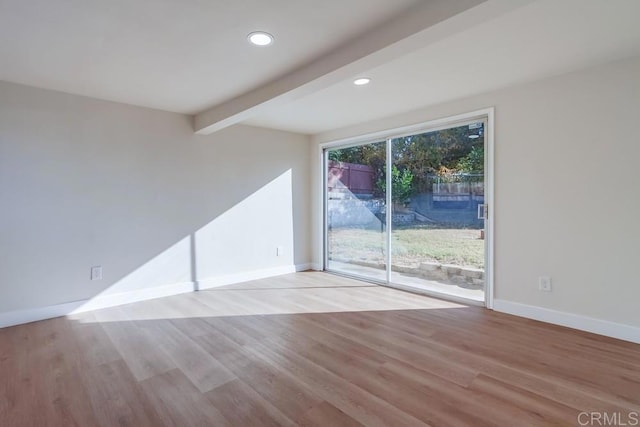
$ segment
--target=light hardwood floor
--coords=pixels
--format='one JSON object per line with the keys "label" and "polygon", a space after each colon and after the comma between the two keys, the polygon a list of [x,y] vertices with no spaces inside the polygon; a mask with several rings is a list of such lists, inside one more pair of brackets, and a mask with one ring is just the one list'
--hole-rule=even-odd
{"label": "light hardwood floor", "polygon": [[492,426],[577,425],[580,411],[615,413],[625,416],[640,409],[640,346],[573,330],[393,290],[327,274],[306,272],[127,305],[0,330],[0,426],[281,426],[304,425],[329,426],[407,426],[434,425]]}

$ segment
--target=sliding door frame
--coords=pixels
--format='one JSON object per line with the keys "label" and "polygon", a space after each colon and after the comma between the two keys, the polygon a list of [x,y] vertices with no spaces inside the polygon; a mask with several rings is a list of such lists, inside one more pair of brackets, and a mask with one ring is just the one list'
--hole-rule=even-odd
{"label": "sliding door frame", "polygon": [[[458,301],[474,305],[474,301],[443,294],[415,289],[408,286],[396,284],[390,281],[391,267],[391,226],[392,218],[391,211],[391,191],[386,191],[386,240],[387,250],[385,255],[386,273],[386,282],[327,270],[328,262],[328,237],[327,228],[328,224],[327,209],[328,204],[327,169],[328,150],[336,148],[345,148],[385,141],[386,145],[386,167],[390,167],[392,158],[392,139],[422,133],[432,132],[481,121],[485,123],[485,203],[487,207],[485,223],[485,300],[483,305],[489,309],[493,309],[494,291],[494,140],[494,108],[487,108],[462,114],[429,121],[412,125],[341,139],[319,144],[320,175],[322,216],[320,251],[322,255],[322,270],[392,287],[454,301]],[[391,174],[386,173],[387,189],[392,189]]]}

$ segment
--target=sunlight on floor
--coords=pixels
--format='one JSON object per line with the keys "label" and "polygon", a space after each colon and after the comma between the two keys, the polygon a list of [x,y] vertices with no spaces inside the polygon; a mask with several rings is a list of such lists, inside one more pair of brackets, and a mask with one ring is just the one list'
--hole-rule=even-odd
{"label": "sunlight on floor", "polygon": [[85,323],[90,322],[132,321],[141,320],[260,315],[346,312],[466,308],[464,305],[413,294],[323,273],[306,272],[287,275],[238,284],[151,300],[105,309],[70,315],[69,318]]}

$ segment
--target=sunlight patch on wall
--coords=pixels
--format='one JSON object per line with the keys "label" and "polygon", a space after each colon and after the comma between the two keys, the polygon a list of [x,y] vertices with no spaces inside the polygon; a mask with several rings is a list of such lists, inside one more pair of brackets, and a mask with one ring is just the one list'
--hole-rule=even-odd
{"label": "sunlight patch on wall", "polygon": [[77,313],[198,290],[203,283],[205,287],[217,286],[221,283],[237,281],[256,272],[275,275],[294,271],[294,252],[292,173],[289,169],[204,226],[185,237],[107,288],[75,309],[72,313]]}

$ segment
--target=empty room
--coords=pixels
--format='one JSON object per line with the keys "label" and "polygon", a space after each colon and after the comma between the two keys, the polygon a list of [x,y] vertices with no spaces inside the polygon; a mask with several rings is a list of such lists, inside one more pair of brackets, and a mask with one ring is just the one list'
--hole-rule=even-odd
{"label": "empty room", "polygon": [[640,37],[639,0],[0,0],[0,427],[43,426],[640,426]]}

